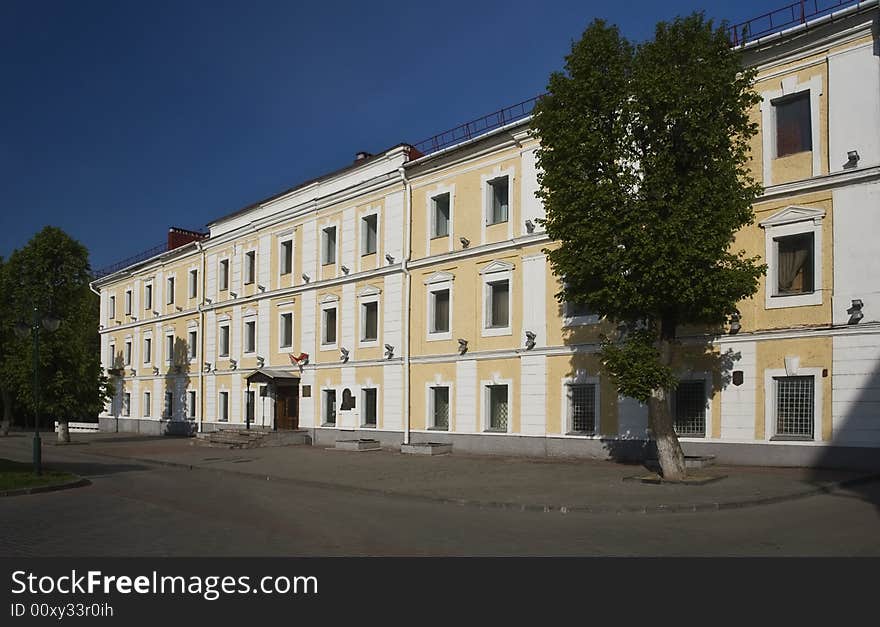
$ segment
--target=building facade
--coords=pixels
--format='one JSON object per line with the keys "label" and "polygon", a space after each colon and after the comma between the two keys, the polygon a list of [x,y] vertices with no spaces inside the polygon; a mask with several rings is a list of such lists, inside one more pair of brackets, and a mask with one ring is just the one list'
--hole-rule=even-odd
{"label": "building facade", "polygon": [[[440,137],[414,147],[403,143],[376,155],[360,153],[352,165],[211,222],[207,236],[175,231],[167,250],[102,276],[92,284],[101,299],[102,360],[116,382],[116,395],[100,418],[102,429],[157,433],[204,431],[230,427],[309,429],[316,444],[364,436],[390,445],[418,441],[451,442],[457,451],[602,457],[638,453],[649,438],[646,407],[619,394],[598,361],[599,338],[610,324],[587,311],[556,302],[559,280],[552,273],[543,250],[554,245],[541,230],[535,156],[538,145],[524,113],[485,132]],[[752,143],[753,172],[766,189],[755,205],[756,223],[738,234],[737,245],[769,264],[758,294],[740,304],[740,318],[721,334],[692,333],[682,343],[709,343],[724,362],[691,360],[680,368],[681,383],[672,402],[686,454],[715,454],[719,461],[781,465],[875,465],[880,441],[880,260],[870,234],[880,227],[880,63],[877,2],[861,2],[741,45],[746,63],[759,71],[755,87],[764,100],[752,113],[761,130]]]}

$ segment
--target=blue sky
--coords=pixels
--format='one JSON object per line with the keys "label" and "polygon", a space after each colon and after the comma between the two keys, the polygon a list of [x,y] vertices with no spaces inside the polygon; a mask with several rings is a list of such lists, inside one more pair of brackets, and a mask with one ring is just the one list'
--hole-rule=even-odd
{"label": "blue sky", "polygon": [[401,142],[415,142],[474,118],[541,93],[551,70],[560,68],[571,43],[594,16],[618,24],[627,37],[637,40],[649,37],[656,21],[702,9],[711,17],[738,22],[788,4],[783,0],[628,2],[559,1],[307,3],[256,0],[167,2],[4,0],[0,5],[0,69],[4,86],[0,100],[0,255],[6,256],[48,223],[62,228],[89,248],[95,269],[164,242],[168,226],[200,228],[209,221],[294,184],[350,163],[357,150],[376,151]]}

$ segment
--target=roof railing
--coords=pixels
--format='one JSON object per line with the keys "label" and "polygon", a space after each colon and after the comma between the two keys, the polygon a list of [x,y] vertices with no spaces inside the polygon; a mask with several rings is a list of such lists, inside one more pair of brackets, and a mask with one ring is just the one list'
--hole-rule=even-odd
{"label": "roof railing", "polygon": [[806,22],[811,19],[832,13],[838,9],[858,4],[862,0],[798,0],[798,1],[748,20],[734,25],[729,28],[729,38],[734,47],[739,46],[758,39],[762,37]]}
{"label": "roof railing", "polygon": [[163,243],[146,250],[108,266],[102,268],[94,272],[94,279],[98,279],[118,271],[126,267],[146,260],[168,250],[167,241]]}

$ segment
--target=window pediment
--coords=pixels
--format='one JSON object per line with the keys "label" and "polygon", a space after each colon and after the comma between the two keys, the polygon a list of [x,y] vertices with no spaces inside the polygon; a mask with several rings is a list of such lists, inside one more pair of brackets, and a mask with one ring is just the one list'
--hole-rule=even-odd
{"label": "window pediment", "polygon": [[423,282],[427,285],[437,283],[453,281],[455,276],[451,273],[439,271],[441,272],[435,272],[428,276]]}
{"label": "window pediment", "polygon": [[374,296],[380,294],[381,290],[377,287],[373,285],[367,285],[359,291],[357,295],[360,299],[360,297]]}
{"label": "window pediment", "polygon": [[765,228],[812,220],[815,225],[820,224],[826,213],[825,210],[807,207],[797,206],[789,206],[773,214],[773,215],[759,223],[762,228]]}
{"label": "window pediment", "polygon": [[503,261],[494,261],[490,263],[480,271],[481,275],[492,273],[505,272],[509,272],[514,269],[514,265]]}
{"label": "window pediment", "polygon": [[322,297],[320,301],[322,304],[329,303],[335,303],[339,301],[339,297],[334,294],[327,294]]}

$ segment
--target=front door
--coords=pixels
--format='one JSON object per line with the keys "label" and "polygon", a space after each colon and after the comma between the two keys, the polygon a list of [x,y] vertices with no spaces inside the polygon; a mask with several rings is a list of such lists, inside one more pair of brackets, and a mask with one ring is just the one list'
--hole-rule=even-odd
{"label": "front door", "polygon": [[276,429],[287,430],[293,430],[298,429],[298,386],[276,387],[275,420]]}

